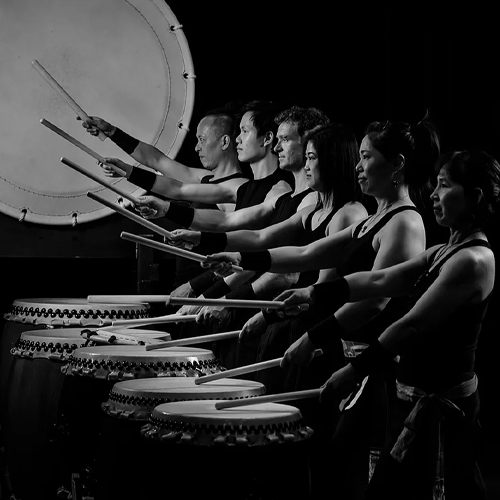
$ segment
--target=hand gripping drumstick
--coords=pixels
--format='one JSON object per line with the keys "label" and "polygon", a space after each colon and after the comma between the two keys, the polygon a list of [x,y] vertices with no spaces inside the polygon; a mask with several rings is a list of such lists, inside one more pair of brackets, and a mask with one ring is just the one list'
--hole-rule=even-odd
{"label": "hand gripping drumstick", "polygon": [[169,341],[164,341],[146,346],[146,351],[152,350],[173,347],[193,345],[202,343],[228,339],[237,337],[241,331],[239,330],[233,331],[200,336]]}
{"label": "hand gripping drumstick", "polygon": [[298,391],[294,391],[286,393],[275,394],[260,396],[238,400],[219,401],[215,403],[215,408],[218,410],[236,407],[252,405],[264,403],[271,403],[310,398],[319,397],[321,389],[313,389]]}
{"label": "hand gripping drumstick", "polygon": [[120,195],[122,197],[130,201],[136,205],[139,200],[127,192],[118,187],[111,183],[110,183],[89,171],[72,161],[64,157],[60,157],[60,161],[71,168],[90,178],[96,182]]}
{"label": "hand gripping drumstick", "polygon": [[112,321],[110,326],[106,327],[100,328],[100,330],[107,330],[112,331],[113,327],[120,326],[143,326],[153,324],[164,324],[182,322],[195,321],[197,315],[184,315],[173,314],[169,315],[161,316],[157,317],[140,319],[124,320],[118,320]]}
{"label": "hand gripping drumstick", "polygon": [[[104,157],[95,152],[90,148],[56,126],[47,120],[43,118],[40,121],[40,123],[71,143],[85,152],[94,158],[101,163],[107,164]],[[117,167],[114,164],[113,167]]]}
{"label": "hand gripping drumstick", "polygon": [[[63,88],[47,71],[37,60],[33,60],[31,64],[33,67],[45,80],[66,102],[73,111],[84,121],[91,119],[83,110]],[[98,137],[103,141],[108,137],[100,130]]]}
{"label": "hand gripping drumstick", "polygon": [[235,299],[213,299],[186,297],[174,297],[167,295],[91,295],[86,298],[89,303],[127,304],[145,303],[143,302],[154,303],[164,303],[167,305],[193,305],[210,306],[235,307],[240,308],[279,309],[285,306],[284,302],[272,301],[247,300]]}
{"label": "hand gripping drumstick", "polygon": [[[138,243],[175,255],[200,262],[207,262],[207,257],[203,255],[199,254],[179,248],[164,244],[125,232],[122,232],[120,236],[123,239],[131,241]],[[236,272],[242,272],[243,270],[240,266],[232,265],[232,269]]]}
{"label": "hand gripping drumstick", "polygon": [[[264,369],[281,366],[280,365],[282,358],[275,358],[275,359],[267,361],[252,364],[232,369],[226,371],[205,376],[194,379],[194,384],[198,385],[215,380],[223,378],[230,378],[244,374],[250,373]],[[314,353],[315,357],[323,354],[322,349],[317,349]]]}
{"label": "hand gripping drumstick", "polygon": [[102,204],[128,218],[152,231],[165,237],[169,238],[172,235],[169,231],[159,226],[124,208],[120,205],[112,203],[107,200],[96,194],[91,192],[87,192],[87,196],[92,199]]}

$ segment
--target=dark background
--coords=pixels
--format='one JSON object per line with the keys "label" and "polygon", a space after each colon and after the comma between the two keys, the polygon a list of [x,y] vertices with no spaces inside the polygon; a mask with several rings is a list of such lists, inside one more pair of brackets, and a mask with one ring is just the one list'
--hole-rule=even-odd
{"label": "dark background", "polygon": [[[495,11],[470,4],[449,12],[421,7],[387,10],[378,4],[370,7],[357,3],[315,1],[299,2],[252,1],[246,2],[171,0],[168,4],[184,28],[192,56],[196,75],[195,105],[188,135],[176,159],[189,165],[200,166],[194,152],[196,124],[205,111],[233,99],[264,99],[320,108],[334,120],[351,126],[361,141],[364,129],[371,120],[398,119],[412,122],[421,118],[427,108],[440,130],[443,150],[480,148],[499,158],[499,108],[497,72],[498,46]],[[138,276],[135,248],[117,237],[121,230],[138,232],[133,223],[117,215],[76,227],[53,227],[23,223],[0,213],[0,268],[3,279],[1,307],[4,312],[17,297],[80,297],[89,294],[137,292]],[[478,371],[481,377],[480,388],[483,395],[487,436],[495,436],[495,402],[498,300],[494,297],[478,349]],[[172,276],[172,259],[162,258],[158,271],[161,281],[148,284],[155,290],[168,291]]]}

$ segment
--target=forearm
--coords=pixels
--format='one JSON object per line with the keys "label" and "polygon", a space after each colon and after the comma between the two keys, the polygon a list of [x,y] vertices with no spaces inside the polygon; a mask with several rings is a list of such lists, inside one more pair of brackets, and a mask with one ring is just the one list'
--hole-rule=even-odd
{"label": "forearm", "polygon": [[366,325],[383,311],[389,301],[389,298],[378,298],[374,299],[368,299],[360,302],[344,304],[335,314],[336,317],[344,332],[349,332],[354,331]]}
{"label": "forearm", "polygon": [[252,287],[254,291],[255,296],[260,299],[266,299],[270,297],[275,297],[280,293],[290,288],[296,284],[300,273],[281,274],[271,273],[265,273],[252,283]]}

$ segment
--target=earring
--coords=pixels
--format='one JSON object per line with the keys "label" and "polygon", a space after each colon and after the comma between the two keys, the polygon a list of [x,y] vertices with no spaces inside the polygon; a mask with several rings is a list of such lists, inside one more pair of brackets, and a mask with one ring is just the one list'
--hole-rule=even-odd
{"label": "earring", "polygon": [[397,180],[392,180],[392,183],[395,188],[397,188],[397,187],[399,183]]}

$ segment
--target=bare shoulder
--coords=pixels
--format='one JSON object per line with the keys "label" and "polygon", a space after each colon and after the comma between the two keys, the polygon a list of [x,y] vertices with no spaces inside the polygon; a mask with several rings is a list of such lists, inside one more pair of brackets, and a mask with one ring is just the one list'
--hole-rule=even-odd
{"label": "bare shoulder", "polygon": [[382,229],[382,231],[393,235],[410,234],[418,234],[423,232],[425,235],[425,229],[422,217],[418,211],[412,210],[404,210],[394,215]]}
{"label": "bare shoulder", "polygon": [[368,213],[364,205],[357,201],[355,202],[351,202],[347,203],[339,209],[338,213],[343,217],[347,219],[352,220],[351,224],[352,223],[365,218],[368,217]]}
{"label": "bare shoulder", "polygon": [[314,208],[315,207],[318,201],[318,193],[316,192],[312,192],[308,194],[307,194],[301,202],[298,208],[298,212],[299,211],[304,208],[310,206]]}
{"label": "bare shoulder", "polygon": [[282,195],[291,191],[293,191],[291,187],[287,182],[282,180],[273,186],[267,194],[265,200],[265,202],[272,200],[276,201],[276,198]]}

